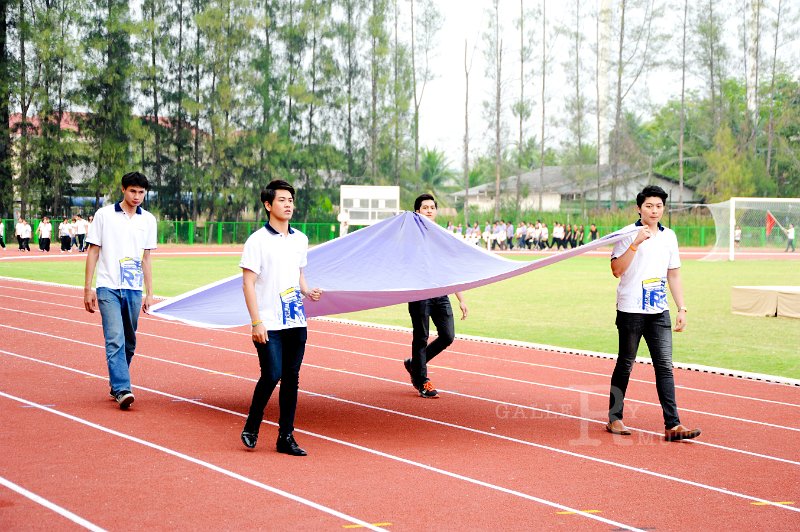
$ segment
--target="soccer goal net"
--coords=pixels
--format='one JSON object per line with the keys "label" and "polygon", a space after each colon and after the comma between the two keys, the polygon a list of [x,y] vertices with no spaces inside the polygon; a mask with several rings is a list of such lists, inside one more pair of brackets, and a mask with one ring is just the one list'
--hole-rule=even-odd
{"label": "soccer goal net", "polygon": [[769,253],[786,250],[791,227],[797,228],[800,223],[800,198],[740,198],[736,197],[724,202],[707,205],[714,219],[716,234],[715,245],[704,260],[734,260],[738,254],[750,254]]}

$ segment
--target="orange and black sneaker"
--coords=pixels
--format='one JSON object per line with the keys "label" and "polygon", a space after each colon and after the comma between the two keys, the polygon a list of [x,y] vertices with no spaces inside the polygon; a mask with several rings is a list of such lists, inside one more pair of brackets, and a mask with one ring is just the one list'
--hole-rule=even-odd
{"label": "orange and black sneaker", "polygon": [[431,381],[428,379],[426,379],[422,386],[419,387],[418,390],[421,397],[426,398],[438,398],[438,393]]}

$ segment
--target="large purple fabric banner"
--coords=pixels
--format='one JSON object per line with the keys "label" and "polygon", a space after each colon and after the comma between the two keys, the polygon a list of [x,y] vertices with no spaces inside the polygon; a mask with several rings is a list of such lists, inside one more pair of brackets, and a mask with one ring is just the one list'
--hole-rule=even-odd
{"label": "large purple fabric banner", "polygon": [[[323,295],[320,301],[304,300],[306,315],[310,317],[357,311],[430,298],[479,287],[532,271],[603,246],[611,245],[625,236],[622,232],[613,233],[590,243],[531,262],[522,262],[503,258],[458,238],[426,218],[415,213],[404,212],[394,217],[310,249],[305,274],[308,286],[322,288]],[[232,327],[247,324],[250,320],[244,301],[240,274],[161,302],[151,307],[151,314],[204,327]]]}

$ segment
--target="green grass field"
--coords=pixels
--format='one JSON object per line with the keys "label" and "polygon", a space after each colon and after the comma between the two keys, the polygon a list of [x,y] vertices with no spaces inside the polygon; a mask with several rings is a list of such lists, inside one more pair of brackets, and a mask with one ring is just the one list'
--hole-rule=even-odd
{"label": "green grass field", "polygon": [[[470,317],[456,323],[457,333],[540,343],[572,348],[615,353],[617,341],[614,323],[616,279],[611,275],[607,257],[577,257],[522,276],[467,292]],[[689,324],[685,332],[674,335],[674,360],[800,379],[800,321],[788,318],[756,318],[733,315],[730,311],[731,285],[800,285],[800,267],[793,261],[703,262],[685,259],[682,268]],[[167,257],[154,259],[154,280],[156,294],[164,296],[172,296],[237,273],[238,256],[214,257]],[[0,263],[0,275],[81,286],[83,282],[83,262],[9,262]],[[410,326],[406,305],[399,305],[339,316],[344,318],[390,325]],[[639,355],[648,356],[644,344]]]}

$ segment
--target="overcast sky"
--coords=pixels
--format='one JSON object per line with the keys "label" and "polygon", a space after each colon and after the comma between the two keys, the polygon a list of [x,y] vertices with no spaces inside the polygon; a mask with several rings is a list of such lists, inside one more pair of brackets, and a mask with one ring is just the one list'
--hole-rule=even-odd
{"label": "overcast sky", "polygon": [[[489,10],[492,6],[492,0],[435,0],[443,17],[443,26],[437,37],[438,44],[433,61],[433,70],[438,77],[426,87],[421,109],[420,142],[422,146],[439,149],[446,153],[451,167],[461,169],[463,162],[464,110],[465,96],[464,47],[466,38],[472,62],[470,73],[470,157],[474,158],[493,142],[493,132],[483,116],[483,102],[494,98],[494,84],[486,76],[486,63],[483,52],[485,45],[482,36],[488,27]],[[504,107],[507,111],[505,121],[508,139],[518,138],[518,123],[509,110],[517,96],[519,84],[519,31],[516,27],[520,4],[518,0],[500,0],[501,34],[504,44],[503,77],[505,81]],[[574,89],[567,86],[562,64],[565,60],[569,45],[565,36],[558,36],[554,43],[554,57],[547,78],[547,95],[548,115],[545,135],[549,142],[557,143],[563,135],[553,122],[563,119],[563,91]],[[536,48],[532,60],[538,64],[529,66],[538,74],[529,73],[526,82],[526,98],[535,99],[533,114],[529,121],[526,136],[540,138],[541,116],[541,87],[538,73],[541,49]],[[595,1],[584,2],[587,46],[584,57],[585,67],[593,69],[594,57],[589,46],[595,39],[594,20],[589,11],[595,9]],[[553,27],[569,16],[564,6],[566,1],[547,1],[549,27]],[[595,92],[594,81],[586,74],[585,88],[588,97],[593,101]],[[536,34],[541,34],[541,20],[528,23],[535,26]],[[530,10],[540,2],[525,0],[525,7]],[[659,89],[659,99],[666,101],[668,94]],[[645,80],[642,85],[642,92],[647,88]],[[591,135],[596,135],[592,127]]]}
{"label": "overcast sky", "polygon": [[[444,150],[452,168],[461,168],[463,163],[465,79],[464,72],[464,43],[466,38],[473,60],[470,76],[470,116],[471,160],[493,143],[493,133],[482,112],[483,102],[494,97],[492,81],[487,80],[482,35],[488,27],[487,12],[492,6],[492,0],[435,0],[443,17],[443,26],[437,37],[438,44],[433,60],[433,70],[438,77],[426,87],[421,106],[420,142],[422,146]],[[519,14],[519,0],[500,0],[500,14],[504,46],[503,77],[506,82],[505,102],[507,139],[512,140],[518,137],[517,121],[511,116],[510,108],[517,96],[519,84],[519,33],[514,23]],[[652,109],[680,96],[680,73],[665,66],[658,70],[649,72],[637,82],[635,91],[627,101],[627,106],[645,117],[650,116]],[[563,93],[574,90],[565,80],[563,63],[570,49],[566,37],[560,36],[555,44],[555,55],[547,79],[547,101],[546,140],[552,145],[563,139],[563,130],[555,122],[563,119]],[[740,32],[741,12],[735,13],[740,1],[730,0],[718,5],[728,18],[723,34],[732,57],[727,67],[729,75],[743,77]],[[581,0],[586,44],[584,90],[593,105],[595,98],[593,44],[595,40],[595,19],[592,12],[596,10],[597,0]],[[541,116],[540,75],[534,74],[526,81],[526,97],[534,97],[535,105],[526,136],[540,138]],[[568,0],[547,0],[548,25],[569,24]],[[659,31],[680,35],[681,9],[668,9],[658,25]],[[770,59],[774,36],[772,24],[773,14],[767,11],[764,16],[763,51]],[[779,52],[785,63],[797,65],[799,46],[787,40]],[[690,74],[687,80],[687,90],[705,91],[699,78]],[[658,52],[664,55],[677,52],[677,40]],[[526,10],[541,4],[541,0],[525,0]],[[595,137],[594,118],[589,118],[590,136]],[[541,51],[538,47],[534,52],[533,61],[540,62]],[[775,2],[766,0],[765,10],[769,10]],[[690,4],[690,21],[696,16],[692,11],[696,5]],[[401,8],[408,10],[408,2],[401,2]],[[537,36],[541,22],[536,21]],[[538,74],[541,67],[532,65]]]}

